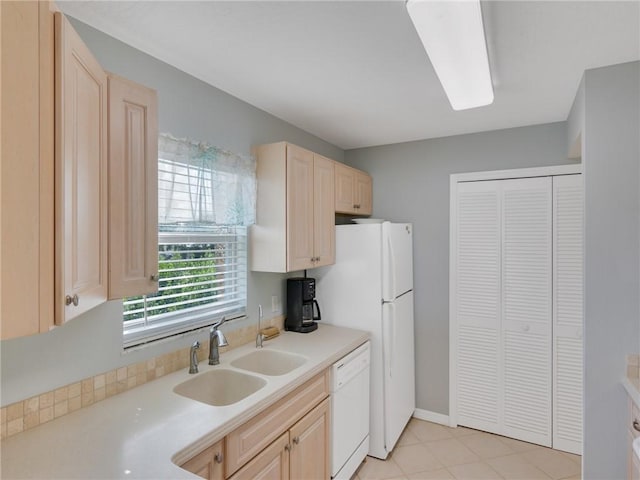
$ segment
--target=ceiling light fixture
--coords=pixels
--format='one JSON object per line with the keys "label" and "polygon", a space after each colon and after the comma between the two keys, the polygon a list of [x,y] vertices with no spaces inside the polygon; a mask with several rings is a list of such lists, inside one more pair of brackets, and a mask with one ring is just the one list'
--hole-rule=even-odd
{"label": "ceiling light fixture", "polygon": [[479,0],[407,0],[406,8],[449,100],[454,110],[463,110],[492,104],[494,97],[481,12]]}

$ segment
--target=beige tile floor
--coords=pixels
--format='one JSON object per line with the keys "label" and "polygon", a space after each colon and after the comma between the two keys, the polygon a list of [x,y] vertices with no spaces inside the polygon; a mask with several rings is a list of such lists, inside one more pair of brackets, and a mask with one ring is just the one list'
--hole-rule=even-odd
{"label": "beige tile floor", "polygon": [[410,480],[455,479],[459,480],[479,479],[548,480],[581,479],[581,456],[571,454],[504,437],[462,427],[452,428],[412,418],[387,461],[383,461],[370,457],[361,465],[352,480],[360,480],[405,479]]}

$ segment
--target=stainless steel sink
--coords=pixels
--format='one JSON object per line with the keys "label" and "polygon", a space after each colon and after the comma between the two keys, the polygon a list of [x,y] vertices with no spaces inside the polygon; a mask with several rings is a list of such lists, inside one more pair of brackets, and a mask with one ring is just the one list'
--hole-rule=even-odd
{"label": "stainless steel sink", "polygon": [[255,376],[244,373],[226,369],[217,369],[201,374],[178,385],[172,391],[182,396],[204,403],[214,406],[221,406],[230,405],[239,401],[258,391],[266,385],[266,380]]}
{"label": "stainless steel sink", "polygon": [[241,369],[269,376],[277,376],[286,374],[303,365],[308,360],[304,357],[299,355],[273,350],[266,349],[262,350],[257,350],[250,353],[231,362],[231,366]]}

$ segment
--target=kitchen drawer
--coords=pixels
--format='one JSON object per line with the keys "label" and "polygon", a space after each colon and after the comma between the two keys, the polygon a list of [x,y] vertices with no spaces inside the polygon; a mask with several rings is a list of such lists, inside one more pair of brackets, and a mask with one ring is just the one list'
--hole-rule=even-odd
{"label": "kitchen drawer", "polygon": [[235,430],[225,438],[225,449],[227,457],[225,464],[227,478],[235,472],[288,429],[321,401],[329,395],[329,380],[328,371],[325,371],[305,383],[282,399]]}

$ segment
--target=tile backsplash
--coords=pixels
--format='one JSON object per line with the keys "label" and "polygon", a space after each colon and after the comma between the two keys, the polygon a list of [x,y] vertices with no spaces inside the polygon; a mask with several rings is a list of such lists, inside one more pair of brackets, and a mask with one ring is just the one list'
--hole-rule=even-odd
{"label": "tile backsplash", "polygon": [[631,355],[627,355],[627,378],[638,379],[640,376],[640,354],[633,354]]}
{"label": "tile backsplash", "polygon": [[[141,362],[111,370],[27,399],[0,408],[0,438],[3,439],[45,423],[123,392],[183,368],[187,368],[189,364],[189,349],[188,347]],[[219,348],[222,353],[255,340],[256,326],[250,325],[225,334],[230,346]],[[280,316],[262,322],[262,327],[274,326],[282,331],[285,317]],[[197,353],[200,362],[208,356],[208,340]]]}

